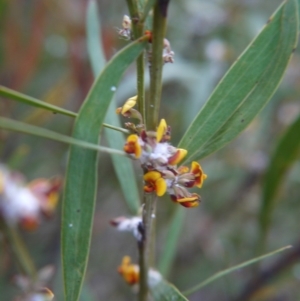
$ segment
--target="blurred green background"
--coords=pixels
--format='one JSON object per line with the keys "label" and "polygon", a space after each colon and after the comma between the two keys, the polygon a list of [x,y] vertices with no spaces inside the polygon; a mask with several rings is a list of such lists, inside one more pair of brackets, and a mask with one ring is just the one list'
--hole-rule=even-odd
{"label": "blurred green background", "polygon": [[[187,212],[174,263],[167,278],[183,291],[219,271],[257,256],[259,234],[258,219],[262,198],[264,175],[279,138],[300,113],[300,57],[297,49],[280,87],[270,103],[238,138],[221,150],[203,160],[201,164],[208,177],[200,193],[203,199],[202,205],[194,209],[179,209]],[[0,84],[51,103],[77,112],[93,81],[93,77],[87,54],[85,20],[87,1],[55,0],[0,0]],[[186,1],[174,0],[170,2],[167,36],[175,53],[175,63],[164,66],[164,81],[161,114],[172,127],[172,142],[175,146],[224,73],[266,23],[269,17],[281,2],[276,0],[192,0]],[[233,273],[193,294],[189,300],[248,300],[247,296],[241,294],[247,290],[254,293],[250,300],[300,300],[300,229],[299,225],[300,207],[300,162],[296,161],[284,178],[284,182],[276,199],[271,225],[264,252],[268,252],[286,245],[293,244],[294,248],[254,266]],[[109,220],[117,216],[129,214],[108,155],[100,154],[98,197],[90,258],[82,300],[133,300],[132,293],[117,273],[117,267],[124,255],[130,255],[137,263],[137,250],[135,242],[131,235],[116,232],[109,224]],[[64,175],[67,161],[68,146],[55,142],[0,130],[0,162],[6,164],[12,169],[20,171],[30,180],[39,177],[50,177],[56,175]],[[54,219],[44,222],[36,232],[22,234],[38,267],[48,264],[55,264],[57,272],[50,286],[56,295],[56,300],[63,300],[60,270],[60,214],[59,209]],[[30,107],[1,97],[0,102],[0,115],[40,126],[71,136],[73,119]],[[127,43],[119,39],[116,28],[121,26],[123,15],[128,13],[125,1],[98,0],[104,48],[107,60]],[[0,300],[10,301],[19,292],[12,283],[12,276],[17,273],[15,261],[7,244],[1,235],[0,240]],[[164,243],[168,232],[168,226],[176,207],[167,196],[158,200],[157,225],[157,258],[166,251]],[[127,73],[117,91],[117,101],[121,104],[129,97],[135,95],[135,71],[133,66]],[[136,165],[137,177],[143,173]]]}

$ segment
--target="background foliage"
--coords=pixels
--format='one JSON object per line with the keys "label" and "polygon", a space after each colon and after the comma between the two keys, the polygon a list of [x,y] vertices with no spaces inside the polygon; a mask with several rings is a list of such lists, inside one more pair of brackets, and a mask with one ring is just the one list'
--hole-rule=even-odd
{"label": "background foliage", "polygon": [[[187,211],[183,229],[172,269],[164,272],[169,274],[169,280],[182,290],[188,288],[218,271],[256,256],[260,245],[259,219],[263,214],[261,210],[266,189],[264,178],[280,138],[300,113],[300,58],[297,50],[282,84],[272,101],[239,137],[220,151],[202,161],[203,168],[209,176],[202,190],[203,204],[196,209]],[[87,54],[85,23],[86,1],[2,1],[0,3],[0,84],[77,112],[93,81],[93,77]],[[167,36],[175,53],[176,64],[165,66],[164,73],[163,99],[161,115],[172,125],[172,141],[175,146],[199,109],[224,73],[257,33],[280,2],[275,0],[259,1],[249,1],[225,0],[221,1],[173,0],[170,6]],[[109,219],[119,215],[130,214],[122,195],[108,155],[100,154],[99,183],[91,251],[83,300],[122,300],[130,298],[131,293],[115,271],[123,255],[136,253],[133,237],[117,233],[109,225]],[[300,297],[298,290],[300,278],[298,217],[300,212],[299,195],[300,167],[296,151],[286,175],[281,172],[280,188],[272,206],[273,210],[270,219],[270,231],[263,249],[269,251],[291,243],[295,246],[293,256],[284,254],[263,263],[260,269],[269,269],[282,262],[282,268],[277,272],[262,276],[260,283],[270,280],[263,290],[259,291],[253,300],[295,300]],[[22,172],[30,179],[37,177],[48,177],[58,174],[64,175],[67,161],[67,145],[39,138],[0,131],[0,161]],[[59,265],[59,242],[60,220],[58,211],[56,218],[46,223],[36,232],[23,234],[38,266],[52,263],[59,268],[51,286],[59,301],[62,295]],[[1,115],[70,135],[72,128],[72,118],[43,111],[1,97],[0,106]],[[191,296],[191,300],[230,300],[247,300],[240,295],[249,281],[260,277],[259,269],[248,268],[227,276]],[[127,13],[125,2],[98,0],[105,54],[108,60],[118,50],[126,44],[117,38],[115,27],[120,27],[123,15]],[[0,270],[0,288],[4,300],[10,300],[16,291],[10,280],[17,270],[6,244],[1,243]],[[172,214],[179,214],[167,197],[159,200],[157,253],[162,254],[165,249],[164,243]],[[117,102],[121,103],[135,93],[135,76],[133,68],[126,75],[117,91]],[[294,130],[289,136],[292,141],[298,140]],[[287,156],[283,150],[278,155],[283,161]]]}

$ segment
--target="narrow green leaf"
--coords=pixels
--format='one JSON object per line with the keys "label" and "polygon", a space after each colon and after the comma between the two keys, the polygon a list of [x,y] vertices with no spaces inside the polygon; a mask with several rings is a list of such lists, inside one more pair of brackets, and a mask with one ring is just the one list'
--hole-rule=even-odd
{"label": "narrow green leaf", "polygon": [[0,128],[7,130],[33,135],[48,139],[49,139],[69,144],[74,145],[88,149],[102,152],[124,156],[128,155],[124,152],[116,149],[112,149],[105,147],[90,143],[77,139],[64,135],[58,133],[50,130],[35,126],[30,125],[25,123],[9,119],[4,117],[0,117]]}
{"label": "narrow green leaf", "polygon": [[[97,152],[80,148],[76,146],[71,146],[70,150],[68,166],[62,210],[62,259],[64,282],[66,301],[77,301],[79,296],[87,264],[88,256],[90,247],[91,233],[97,186]],[[100,129],[115,90],[123,74],[128,67],[138,56],[146,46],[145,38],[141,38],[127,46],[112,59],[94,83],[84,102],[76,119],[74,128],[73,137],[77,139],[84,140],[91,143],[98,144]]]}
{"label": "narrow green leaf", "polygon": [[0,96],[1,96],[16,100],[20,102],[51,111],[54,113],[58,113],[72,117],[76,117],[77,115],[76,113],[68,110],[63,109],[57,106],[44,102],[40,100],[24,94],[0,85]]}
{"label": "narrow green leaf", "polygon": [[[59,113],[68,116],[72,117],[76,117],[78,114],[74,112],[70,111],[54,105],[49,104],[40,100],[24,94],[18,92],[8,88],[0,85],[0,96],[2,96],[19,101],[23,103],[29,104],[29,105],[45,109],[54,113]],[[123,133],[128,134],[128,130],[108,124],[104,123],[103,122],[103,126]]]}
{"label": "narrow green leaf", "polygon": [[189,295],[197,291],[207,285],[224,276],[237,270],[245,267],[267,258],[276,254],[292,247],[293,246],[287,246],[282,248],[281,248],[274,251],[258,257],[252,259],[222,271],[218,272],[204,281],[197,285],[183,292],[184,295]]}
{"label": "narrow green leaf", "polygon": [[186,297],[182,295],[176,287],[165,280],[162,277],[157,271],[151,270],[150,272],[149,270],[148,284],[150,292],[154,300],[155,301],[189,301]]}
{"label": "narrow green leaf", "polygon": [[158,267],[162,275],[165,277],[169,274],[170,269],[176,254],[178,241],[180,237],[181,232],[185,218],[185,212],[184,208],[179,208],[181,207],[177,206],[173,215],[171,219],[170,225],[168,227],[168,231],[164,248],[163,247],[164,251],[160,259]]}
{"label": "narrow green leaf", "polygon": [[[92,0],[88,3],[87,16],[87,37],[88,51],[93,71],[95,77],[100,73],[105,63],[105,58],[101,45],[101,32],[97,14],[98,10],[96,2]],[[124,197],[132,214],[136,214],[139,206],[139,196],[137,184],[132,165],[132,160],[119,157],[119,156],[112,155],[112,160],[116,174],[123,192]],[[104,132],[110,147],[116,149],[122,149],[125,143],[124,137],[122,133],[113,131],[107,131],[105,128]],[[120,128],[121,124],[119,118],[115,112],[116,106],[114,99],[113,99],[106,114],[105,122]]]}
{"label": "narrow green leaf", "polygon": [[300,154],[300,141],[299,137],[300,127],[300,114],[297,119],[290,125],[286,132],[281,138],[270,161],[269,166],[266,172],[263,187],[263,200],[261,206],[259,221],[261,230],[264,237],[269,227],[274,206],[275,205],[276,195],[280,187],[284,177],[287,171],[299,156]]}
{"label": "narrow green leaf", "polygon": [[284,2],[270,19],[268,23],[260,33],[248,47],[226,74],[215,89],[209,99],[190,126],[180,142],[179,147],[187,149],[189,152],[184,161],[197,160],[208,155],[221,148],[240,133],[253,119],[269,100],[276,90],[282,78],[291,56],[295,49],[297,41],[298,29],[298,23],[297,4],[295,0],[289,0]]}

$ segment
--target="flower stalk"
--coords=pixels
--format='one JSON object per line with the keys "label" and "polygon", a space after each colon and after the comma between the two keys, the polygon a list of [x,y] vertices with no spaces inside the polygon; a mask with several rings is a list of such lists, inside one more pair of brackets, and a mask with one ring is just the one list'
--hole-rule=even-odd
{"label": "flower stalk", "polygon": [[[137,70],[137,93],[138,97],[137,102],[138,109],[144,118],[145,116],[145,89],[144,78],[145,70],[144,53],[143,51],[139,57],[138,57],[136,62]],[[134,39],[136,39],[144,35],[144,22],[141,21],[141,12],[139,12],[138,4],[137,1],[131,0],[127,0],[127,3],[131,18],[132,22],[132,27],[133,35]]]}
{"label": "flower stalk", "polygon": [[162,69],[164,64],[162,55],[164,46],[163,47],[163,42],[165,37],[167,20],[166,19],[166,9],[162,9],[162,3],[167,1],[160,0],[154,5],[153,19],[152,42],[152,53],[151,57],[150,78],[150,95],[149,100],[146,104],[146,112],[145,121],[147,130],[155,130],[158,123],[161,97],[162,85]]}

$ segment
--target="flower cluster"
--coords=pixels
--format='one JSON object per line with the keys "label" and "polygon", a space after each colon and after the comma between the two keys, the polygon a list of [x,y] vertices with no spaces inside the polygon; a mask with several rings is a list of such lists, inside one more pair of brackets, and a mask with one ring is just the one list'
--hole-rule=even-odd
{"label": "flower cluster", "polygon": [[59,196],[59,191],[62,184],[61,179],[55,178],[50,180],[46,179],[37,179],[27,184],[24,183],[23,177],[19,174],[8,170],[4,166],[0,165],[0,216],[10,225],[20,224],[26,230],[35,230],[40,223],[42,214],[49,217],[53,214],[57,204]]}
{"label": "flower cluster", "polygon": [[[128,136],[124,149],[125,152],[140,160],[144,173],[144,180],[145,182],[144,191],[149,193],[154,192],[159,196],[163,196],[167,191],[173,201],[185,207],[195,207],[199,205],[201,199],[198,194],[189,192],[187,189],[195,186],[201,188],[206,176],[198,162],[192,162],[191,167],[181,166],[177,168],[177,164],[186,156],[187,152],[185,149],[180,149],[175,147],[170,144],[171,132],[171,128],[167,125],[165,120],[162,119],[156,131],[146,131],[141,123],[137,126],[130,123],[125,124],[135,133]],[[127,100],[123,107],[118,108],[116,112],[121,114],[126,117],[138,118],[141,122],[141,116],[137,117],[137,110],[133,109],[137,98],[136,96]]]}

